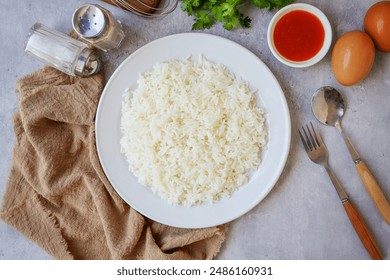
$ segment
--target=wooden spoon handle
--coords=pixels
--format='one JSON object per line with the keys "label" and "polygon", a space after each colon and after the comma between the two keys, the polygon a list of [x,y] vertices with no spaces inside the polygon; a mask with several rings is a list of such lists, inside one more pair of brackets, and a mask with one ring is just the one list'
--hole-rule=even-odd
{"label": "wooden spoon handle", "polygon": [[385,196],[378,183],[364,161],[361,161],[355,164],[357,170],[366,188],[366,189],[378,210],[385,221],[390,225],[390,206],[388,201],[387,201]]}
{"label": "wooden spoon handle", "polygon": [[343,205],[352,225],[360,239],[367,251],[370,255],[372,259],[377,260],[383,260],[382,256],[372,236],[364,222],[362,218],[350,200],[347,200]]}

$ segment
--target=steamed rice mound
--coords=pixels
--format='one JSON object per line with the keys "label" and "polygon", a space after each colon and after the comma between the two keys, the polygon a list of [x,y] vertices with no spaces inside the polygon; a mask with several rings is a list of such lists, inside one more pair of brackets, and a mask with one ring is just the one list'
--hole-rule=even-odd
{"label": "steamed rice mound", "polygon": [[144,73],[139,77],[136,88],[126,92],[122,106],[121,125],[121,149],[129,163],[129,169],[138,179],[140,184],[150,187],[152,191],[171,204],[191,206],[207,202],[215,202],[223,196],[229,196],[241,186],[247,184],[250,171],[257,169],[261,161],[261,152],[266,147],[267,137],[265,114],[256,104],[255,96],[247,82],[238,79],[223,65],[213,63],[202,57],[197,63],[190,58],[182,60],[172,60],[156,64],[152,70]]}

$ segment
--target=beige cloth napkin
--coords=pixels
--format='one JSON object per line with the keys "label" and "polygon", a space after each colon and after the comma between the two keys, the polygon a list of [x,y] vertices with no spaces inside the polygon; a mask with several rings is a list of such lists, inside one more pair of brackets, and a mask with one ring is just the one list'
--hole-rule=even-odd
{"label": "beige cloth napkin", "polygon": [[218,253],[225,236],[226,226],[222,226],[196,230],[173,228],[147,219],[127,205],[117,194],[104,175],[96,153],[94,134],[94,120],[96,108],[103,86],[103,79],[101,74],[87,78],[71,77],[49,67],[45,68],[19,80],[16,85],[19,96],[19,112],[15,113],[13,122],[16,139],[12,165],[0,215],[4,221],[15,228],[58,259],[212,259]]}

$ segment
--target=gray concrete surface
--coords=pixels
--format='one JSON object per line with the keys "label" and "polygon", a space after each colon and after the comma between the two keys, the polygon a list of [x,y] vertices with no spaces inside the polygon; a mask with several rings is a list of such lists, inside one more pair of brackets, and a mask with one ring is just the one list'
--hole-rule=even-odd
{"label": "gray concrete surface", "polygon": [[[317,65],[304,69],[293,69],[281,64],[272,55],[266,43],[266,30],[271,17],[276,11],[245,9],[252,19],[252,28],[244,30],[224,31],[219,24],[204,32],[219,35],[237,42],[250,50],[266,63],[281,84],[289,104],[292,123],[292,140],[288,162],[280,179],[268,196],[254,209],[232,223],[218,259],[369,259],[368,255],[355,234],[325,173],[308,159],[298,139],[297,130],[304,123],[315,120],[311,113],[310,100],[312,93],[321,86],[330,85],[342,91],[347,99],[348,109],[343,124],[354,144],[375,174],[386,196],[390,200],[390,53],[376,52],[375,64],[369,76],[360,84],[349,87],[340,86],[333,77],[330,61],[330,53]],[[63,32],[71,30],[71,17],[74,10],[82,4],[95,1],[72,0],[66,1],[0,0],[0,32],[1,36],[0,69],[0,198],[4,192],[11,164],[14,136],[11,121],[12,113],[18,110],[17,97],[15,90],[16,79],[39,68],[43,64],[23,54],[23,44],[29,28],[38,21]],[[335,129],[318,125],[330,151],[330,163],[372,231],[385,258],[390,260],[390,227],[381,218],[361,182],[339,134]],[[125,26],[126,40],[121,48],[104,56],[104,62],[108,79],[117,66],[133,51],[153,40],[167,35],[191,31],[193,20],[178,8],[171,14],[160,20],[148,20],[106,5]],[[334,32],[332,46],[337,38],[347,31],[362,28],[365,11],[376,1],[357,1],[349,0],[335,1],[320,0],[316,1],[299,1],[317,5],[328,16]],[[53,259],[47,253],[5,223],[0,220],[0,259]]]}

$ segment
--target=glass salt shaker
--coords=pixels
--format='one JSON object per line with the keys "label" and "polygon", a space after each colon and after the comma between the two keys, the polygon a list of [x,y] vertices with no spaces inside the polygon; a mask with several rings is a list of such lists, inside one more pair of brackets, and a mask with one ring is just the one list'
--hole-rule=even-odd
{"label": "glass salt shaker", "polygon": [[71,76],[89,76],[99,71],[100,67],[100,60],[93,50],[91,49],[84,43],[74,39],[67,35],[52,29],[40,23],[37,23],[32,26],[28,35],[27,42],[25,48],[25,52],[43,62]]}
{"label": "glass salt shaker", "polygon": [[73,28],[83,41],[101,50],[106,51],[119,47],[124,38],[124,34],[121,23],[114,18],[110,11],[96,4],[87,4],[80,7],[74,12],[72,20]]}

